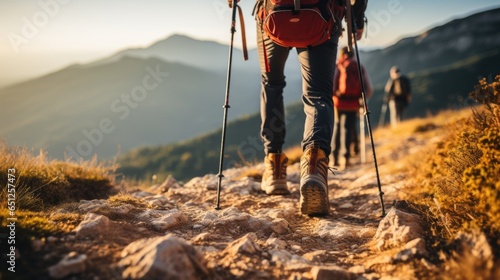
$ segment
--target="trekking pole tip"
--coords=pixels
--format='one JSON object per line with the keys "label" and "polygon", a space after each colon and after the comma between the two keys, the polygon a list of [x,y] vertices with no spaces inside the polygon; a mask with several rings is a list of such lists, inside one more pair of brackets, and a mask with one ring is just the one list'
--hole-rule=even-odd
{"label": "trekking pole tip", "polygon": [[221,210],[222,208],[219,206],[217,206],[213,209],[217,210]]}

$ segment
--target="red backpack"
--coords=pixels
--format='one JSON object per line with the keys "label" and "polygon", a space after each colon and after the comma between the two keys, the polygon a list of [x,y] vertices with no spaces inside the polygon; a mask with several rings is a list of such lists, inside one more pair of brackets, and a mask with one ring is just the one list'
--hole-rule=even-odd
{"label": "red backpack", "polygon": [[338,0],[262,0],[257,3],[259,6],[257,17],[262,27],[262,31],[277,44],[286,47],[291,47],[304,48],[318,45],[328,40],[335,29],[341,28],[341,21],[344,15],[344,6],[340,5]]}
{"label": "red backpack", "polygon": [[356,60],[350,59],[338,65],[339,72],[338,85],[338,90],[341,94],[339,98],[346,100],[357,100],[361,97],[362,93],[361,83],[360,81],[358,67]]}

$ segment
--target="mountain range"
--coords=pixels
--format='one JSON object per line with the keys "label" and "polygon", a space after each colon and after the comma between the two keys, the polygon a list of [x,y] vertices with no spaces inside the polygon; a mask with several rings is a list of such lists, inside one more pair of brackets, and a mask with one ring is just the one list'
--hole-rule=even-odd
{"label": "mountain range", "polygon": [[[226,75],[228,46],[213,42],[196,40],[182,35],[174,35],[145,48],[127,49],[85,65],[73,65],[41,77],[0,89],[0,96],[5,104],[13,104],[4,108],[0,122],[0,137],[11,144],[45,149],[50,157],[61,158],[68,156],[88,158],[96,153],[100,158],[110,158],[118,153],[140,147],[152,147],[179,142],[217,130],[222,120]],[[425,107],[410,106],[409,116],[416,116],[456,105],[470,91],[480,75],[496,74],[500,44],[500,8],[459,19],[432,29],[418,36],[404,39],[387,48],[361,53],[362,62],[368,69],[377,90],[371,102],[375,118],[382,98],[381,87],[386,81],[389,68],[397,64],[414,79],[415,99],[426,100]],[[231,88],[229,117],[231,121],[243,116],[247,121],[256,117],[253,113],[258,111],[260,80],[256,50],[250,50],[250,62],[242,62],[240,50],[235,49]],[[300,100],[301,78],[296,56],[291,54],[287,69],[286,103],[293,106]],[[242,135],[259,135],[252,124],[252,130],[244,131]],[[296,119],[303,118],[301,110],[296,110]],[[122,157],[135,160],[130,153]],[[443,103],[442,95],[450,99]],[[303,129],[297,125],[297,135]],[[161,76],[154,79],[155,72]]]}

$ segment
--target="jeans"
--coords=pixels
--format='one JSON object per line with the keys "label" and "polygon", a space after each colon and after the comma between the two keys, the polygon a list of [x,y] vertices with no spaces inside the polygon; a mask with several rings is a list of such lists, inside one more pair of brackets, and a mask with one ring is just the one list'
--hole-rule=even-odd
{"label": "jeans", "polygon": [[[304,131],[301,149],[305,150],[310,144],[320,148],[328,155],[331,151],[331,142],[333,126],[333,80],[335,68],[338,39],[338,34],[320,45],[309,48],[300,48],[296,50],[301,67],[302,83],[302,100],[306,117],[304,125]],[[261,135],[264,145],[265,154],[281,152],[285,140],[286,130],[283,97],[283,90],[286,85],[284,73],[285,64],[291,49],[277,45],[270,39],[264,36],[258,24],[257,29],[257,41],[262,80],[260,101],[261,115]],[[266,63],[264,55],[264,45],[270,72],[266,71]]]}
{"label": "jeans", "polygon": [[332,143],[333,149],[333,156],[335,163],[338,163],[339,155],[341,149],[345,150],[343,156],[347,159],[351,158],[350,151],[350,145],[353,139],[353,134],[356,129],[357,114],[359,113],[356,111],[349,111],[339,110],[335,109],[335,123],[333,139]]}

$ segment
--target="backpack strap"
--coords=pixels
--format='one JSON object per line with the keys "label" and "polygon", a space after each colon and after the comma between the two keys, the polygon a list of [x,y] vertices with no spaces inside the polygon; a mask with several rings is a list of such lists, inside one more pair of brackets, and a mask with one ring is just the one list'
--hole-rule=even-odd
{"label": "backpack strap", "polygon": [[301,9],[300,0],[294,0],[294,10],[297,11]]}
{"label": "backpack strap", "polygon": [[352,52],[353,50],[353,45],[352,47],[353,41],[353,25],[352,10],[352,6],[350,0],[347,0],[345,1],[346,5],[346,12],[347,32],[348,34],[347,39],[348,40],[347,45],[349,52]]}
{"label": "backpack strap", "polygon": [[267,54],[266,47],[264,40],[266,37],[265,33],[262,26],[262,23],[259,18],[259,15],[257,14],[264,4],[265,7],[266,3],[265,0],[257,0],[252,12],[252,16],[255,16],[256,19],[260,28],[261,36],[262,40],[262,51],[263,49],[262,55],[262,59],[264,63],[265,69],[266,72],[270,72],[270,67]]}
{"label": "backpack strap", "polygon": [[244,20],[243,13],[241,8],[238,4],[237,7],[239,15],[241,29],[242,39],[242,44],[244,60],[248,60],[248,51],[246,41],[246,36]]}

